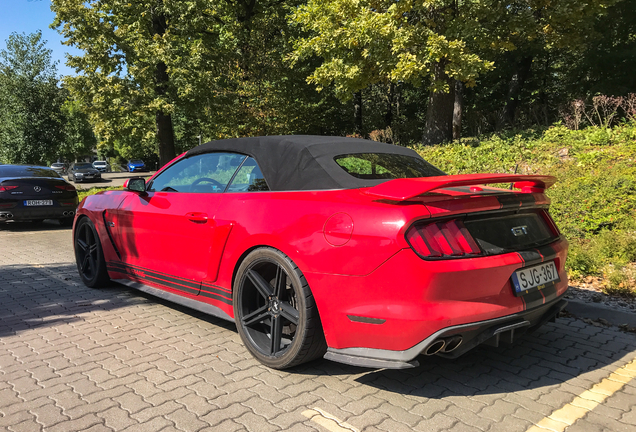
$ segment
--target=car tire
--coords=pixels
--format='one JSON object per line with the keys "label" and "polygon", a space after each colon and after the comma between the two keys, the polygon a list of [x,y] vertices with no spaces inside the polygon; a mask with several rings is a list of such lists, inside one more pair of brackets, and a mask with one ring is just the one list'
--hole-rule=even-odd
{"label": "car tire", "polygon": [[79,275],[85,285],[92,288],[97,288],[105,286],[110,280],[106,269],[106,265],[100,240],[94,225],[88,217],[84,217],[77,222],[74,236],[75,254]]}
{"label": "car tire", "polygon": [[274,369],[285,369],[323,356],[327,348],[317,307],[309,286],[300,269],[284,253],[272,248],[260,248],[251,252],[244,260],[238,269],[233,291],[233,303],[238,332],[249,352],[264,365]]}

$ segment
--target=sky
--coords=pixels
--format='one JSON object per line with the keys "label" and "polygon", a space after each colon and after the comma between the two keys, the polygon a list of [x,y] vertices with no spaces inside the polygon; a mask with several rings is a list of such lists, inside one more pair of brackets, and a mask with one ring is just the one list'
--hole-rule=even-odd
{"label": "sky", "polygon": [[65,53],[71,53],[75,55],[81,54],[80,50],[62,45],[62,36],[55,30],[48,27],[53,22],[55,15],[50,9],[51,0],[0,0],[0,49],[6,49],[6,41],[12,32],[29,34],[40,30],[42,31],[43,39],[47,41],[46,47],[51,50],[53,60],[58,62],[57,67],[58,75],[75,75],[74,69],[70,68],[65,65]]}

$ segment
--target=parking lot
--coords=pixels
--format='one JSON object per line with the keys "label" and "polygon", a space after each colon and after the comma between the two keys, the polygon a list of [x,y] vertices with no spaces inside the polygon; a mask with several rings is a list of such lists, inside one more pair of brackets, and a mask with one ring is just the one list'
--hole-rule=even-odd
{"label": "parking lot", "polygon": [[636,431],[636,335],[612,327],[594,326],[574,318],[562,318],[510,346],[478,348],[458,360],[423,357],[418,368],[402,370],[369,370],[321,360],[286,371],[271,370],[257,363],[244,348],[233,324],[178,307],[115,284],[97,291],[81,285],[75,268],[70,231],[51,220],[35,228],[26,224],[0,225],[0,430],[21,431],[269,431],[506,431]]}

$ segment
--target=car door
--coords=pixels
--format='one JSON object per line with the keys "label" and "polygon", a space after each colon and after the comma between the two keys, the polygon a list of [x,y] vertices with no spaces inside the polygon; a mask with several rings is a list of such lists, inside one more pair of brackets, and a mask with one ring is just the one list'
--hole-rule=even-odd
{"label": "car door", "polygon": [[146,193],[129,193],[115,213],[116,239],[126,271],[136,279],[174,290],[195,294],[199,294],[200,282],[207,277],[215,229],[214,216],[222,194],[245,156],[232,153],[207,153],[179,160],[163,171],[148,184]]}

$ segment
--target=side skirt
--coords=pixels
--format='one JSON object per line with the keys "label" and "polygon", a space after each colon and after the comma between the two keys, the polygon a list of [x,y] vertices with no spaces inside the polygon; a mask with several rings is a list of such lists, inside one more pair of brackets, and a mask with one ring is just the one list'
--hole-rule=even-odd
{"label": "side skirt", "polygon": [[147,293],[152,295],[186,307],[232,322],[236,321],[224,311],[218,307],[205,303],[178,295],[137,282],[126,279],[113,279],[113,281]]}

